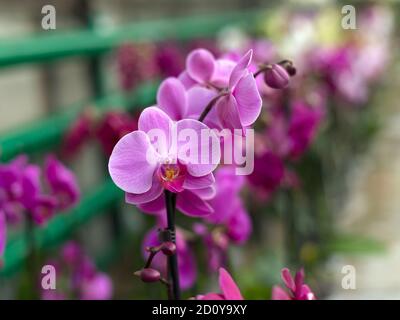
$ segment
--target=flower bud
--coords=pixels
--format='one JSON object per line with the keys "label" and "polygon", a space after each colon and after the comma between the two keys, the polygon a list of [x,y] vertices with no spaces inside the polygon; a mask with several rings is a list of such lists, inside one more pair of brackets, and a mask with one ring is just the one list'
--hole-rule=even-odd
{"label": "flower bud", "polygon": [[147,282],[147,283],[159,281],[161,277],[160,272],[154,269],[150,268],[145,268],[141,270],[136,272],[135,271],[135,275],[139,276],[143,282]]}
{"label": "flower bud", "polygon": [[272,88],[277,89],[282,89],[286,87],[289,83],[289,79],[290,79],[289,73],[285,70],[285,68],[278,64],[272,64],[271,67],[266,70],[264,74],[264,80],[267,85]]}
{"label": "flower bud", "polygon": [[169,241],[168,242],[164,242],[162,246],[162,251],[165,255],[170,256],[174,255],[176,251],[176,246],[173,242]]}

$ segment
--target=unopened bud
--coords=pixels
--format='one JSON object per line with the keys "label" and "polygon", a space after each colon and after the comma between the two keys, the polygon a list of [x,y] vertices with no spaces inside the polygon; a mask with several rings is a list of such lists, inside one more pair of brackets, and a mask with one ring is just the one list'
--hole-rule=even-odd
{"label": "unopened bud", "polygon": [[170,241],[166,241],[168,242],[164,242],[162,246],[162,251],[165,255],[170,256],[174,255],[176,251],[176,245],[172,242]]}
{"label": "unopened bud", "polygon": [[145,268],[141,270],[136,272],[135,271],[135,275],[139,276],[143,282],[147,282],[147,283],[159,281],[161,277],[160,272],[154,269],[150,268]]}
{"label": "unopened bud", "polygon": [[290,77],[288,72],[287,72],[285,68],[278,64],[272,64],[271,67],[266,70],[264,74],[264,80],[267,85],[272,88],[277,89],[282,89],[288,86]]}

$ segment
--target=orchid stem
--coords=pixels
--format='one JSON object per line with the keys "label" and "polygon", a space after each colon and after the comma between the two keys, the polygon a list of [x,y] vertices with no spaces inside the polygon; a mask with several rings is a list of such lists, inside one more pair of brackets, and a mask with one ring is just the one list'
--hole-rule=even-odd
{"label": "orchid stem", "polygon": [[[169,293],[169,299],[176,300],[180,300],[180,291],[179,276],[178,267],[177,250],[176,253],[172,255],[168,256],[168,270],[172,294],[171,296]],[[166,230],[172,238],[169,240],[176,244],[175,233],[175,212],[176,198],[176,194],[169,191],[165,190],[166,207],[167,215],[167,226]]]}
{"label": "orchid stem", "polygon": [[227,93],[226,91],[221,91],[219,94],[209,101],[209,102],[203,111],[198,119],[198,121],[203,122],[206,117],[211,110],[212,108],[219,99],[220,98],[228,94]]}

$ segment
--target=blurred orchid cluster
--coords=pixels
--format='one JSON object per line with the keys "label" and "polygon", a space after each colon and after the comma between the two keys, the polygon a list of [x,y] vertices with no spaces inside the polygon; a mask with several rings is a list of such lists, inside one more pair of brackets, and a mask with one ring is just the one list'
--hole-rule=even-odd
{"label": "blurred orchid cluster", "polygon": [[68,169],[53,155],[48,155],[45,160],[43,168],[35,164],[29,163],[27,156],[21,155],[8,163],[0,165],[0,257],[4,256],[3,255],[6,243],[6,231],[8,225],[15,225],[25,221],[29,226],[33,223],[39,225],[43,225],[53,217],[55,213],[67,210],[78,203],[80,196],[79,188],[74,174]]}
{"label": "blurred orchid cluster", "polygon": [[[112,298],[113,292],[113,285],[112,281],[108,275],[98,270],[93,262],[84,252],[77,242],[70,241],[62,247],[58,258],[47,261],[46,265],[54,267],[57,278],[57,286],[53,289],[50,288],[42,289],[41,298],[44,300],[64,300],[69,299],[92,300],[107,300]],[[40,281],[43,281],[42,276]]]}

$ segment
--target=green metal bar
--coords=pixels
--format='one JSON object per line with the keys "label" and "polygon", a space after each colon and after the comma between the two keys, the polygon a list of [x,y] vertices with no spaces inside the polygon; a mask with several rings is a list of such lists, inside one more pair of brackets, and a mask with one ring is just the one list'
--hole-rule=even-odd
{"label": "green metal bar", "polygon": [[95,55],[100,54],[108,50],[125,41],[134,41],[138,42],[147,41],[158,41],[168,39],[186,40],[201,37],[213,36],[220,28],[228,24],[237,24],[247,28],[254,25],[254,20],[263,12],[255,11],[236,12],[203,16],[194,16],[172,19],[166,19],[141,22],[121,27],[106,29],[100,29],[80,31],[58,32],[56,31],[20,39],[7,39],[1,40],[0,47],[0,66],[7,66],[25,63],[48,61],[54,59],[80,55]]}
{"label": "green metal bar", "polygon": [[[97,216],[102,213],[106,213],[106,209],[114,203],[122,198],[123,194],[114,184],[112,181],[108,180],[93,192],[84,197],[77,207],[65,213],[60,213],[51,220],[48,225],[42,228],[36,228],[35,233],[35,244],[39,250],[54,247],[61,243],[66,239],[70,237],[75,230],[95,216]],[[28,251],[25,235],[22,232],[9,239],[7,245],[4,257],[4,267],[0,271],[0,277],[7,277],[18,271],[27,257]]]}
{"label": "green metal bar", "polygon": [[93,103],[88,102],[75,105],[69,107],[67,112],[47,118],[17,131],[1,135],[0,138],[0,161],[6,161],[12,158],[16,155],[22,152],[28,153],[46,150],[60,142],[64,133],[71,123],[85,106],[95,105],[100,111],[104,111],[117,108],[129,109],[133,106],[142,107],[150,104],[154,102],[155,98],[157,83],[148,83],[141,86],[130,95],[119,93],[106,96],[97,100]]}

